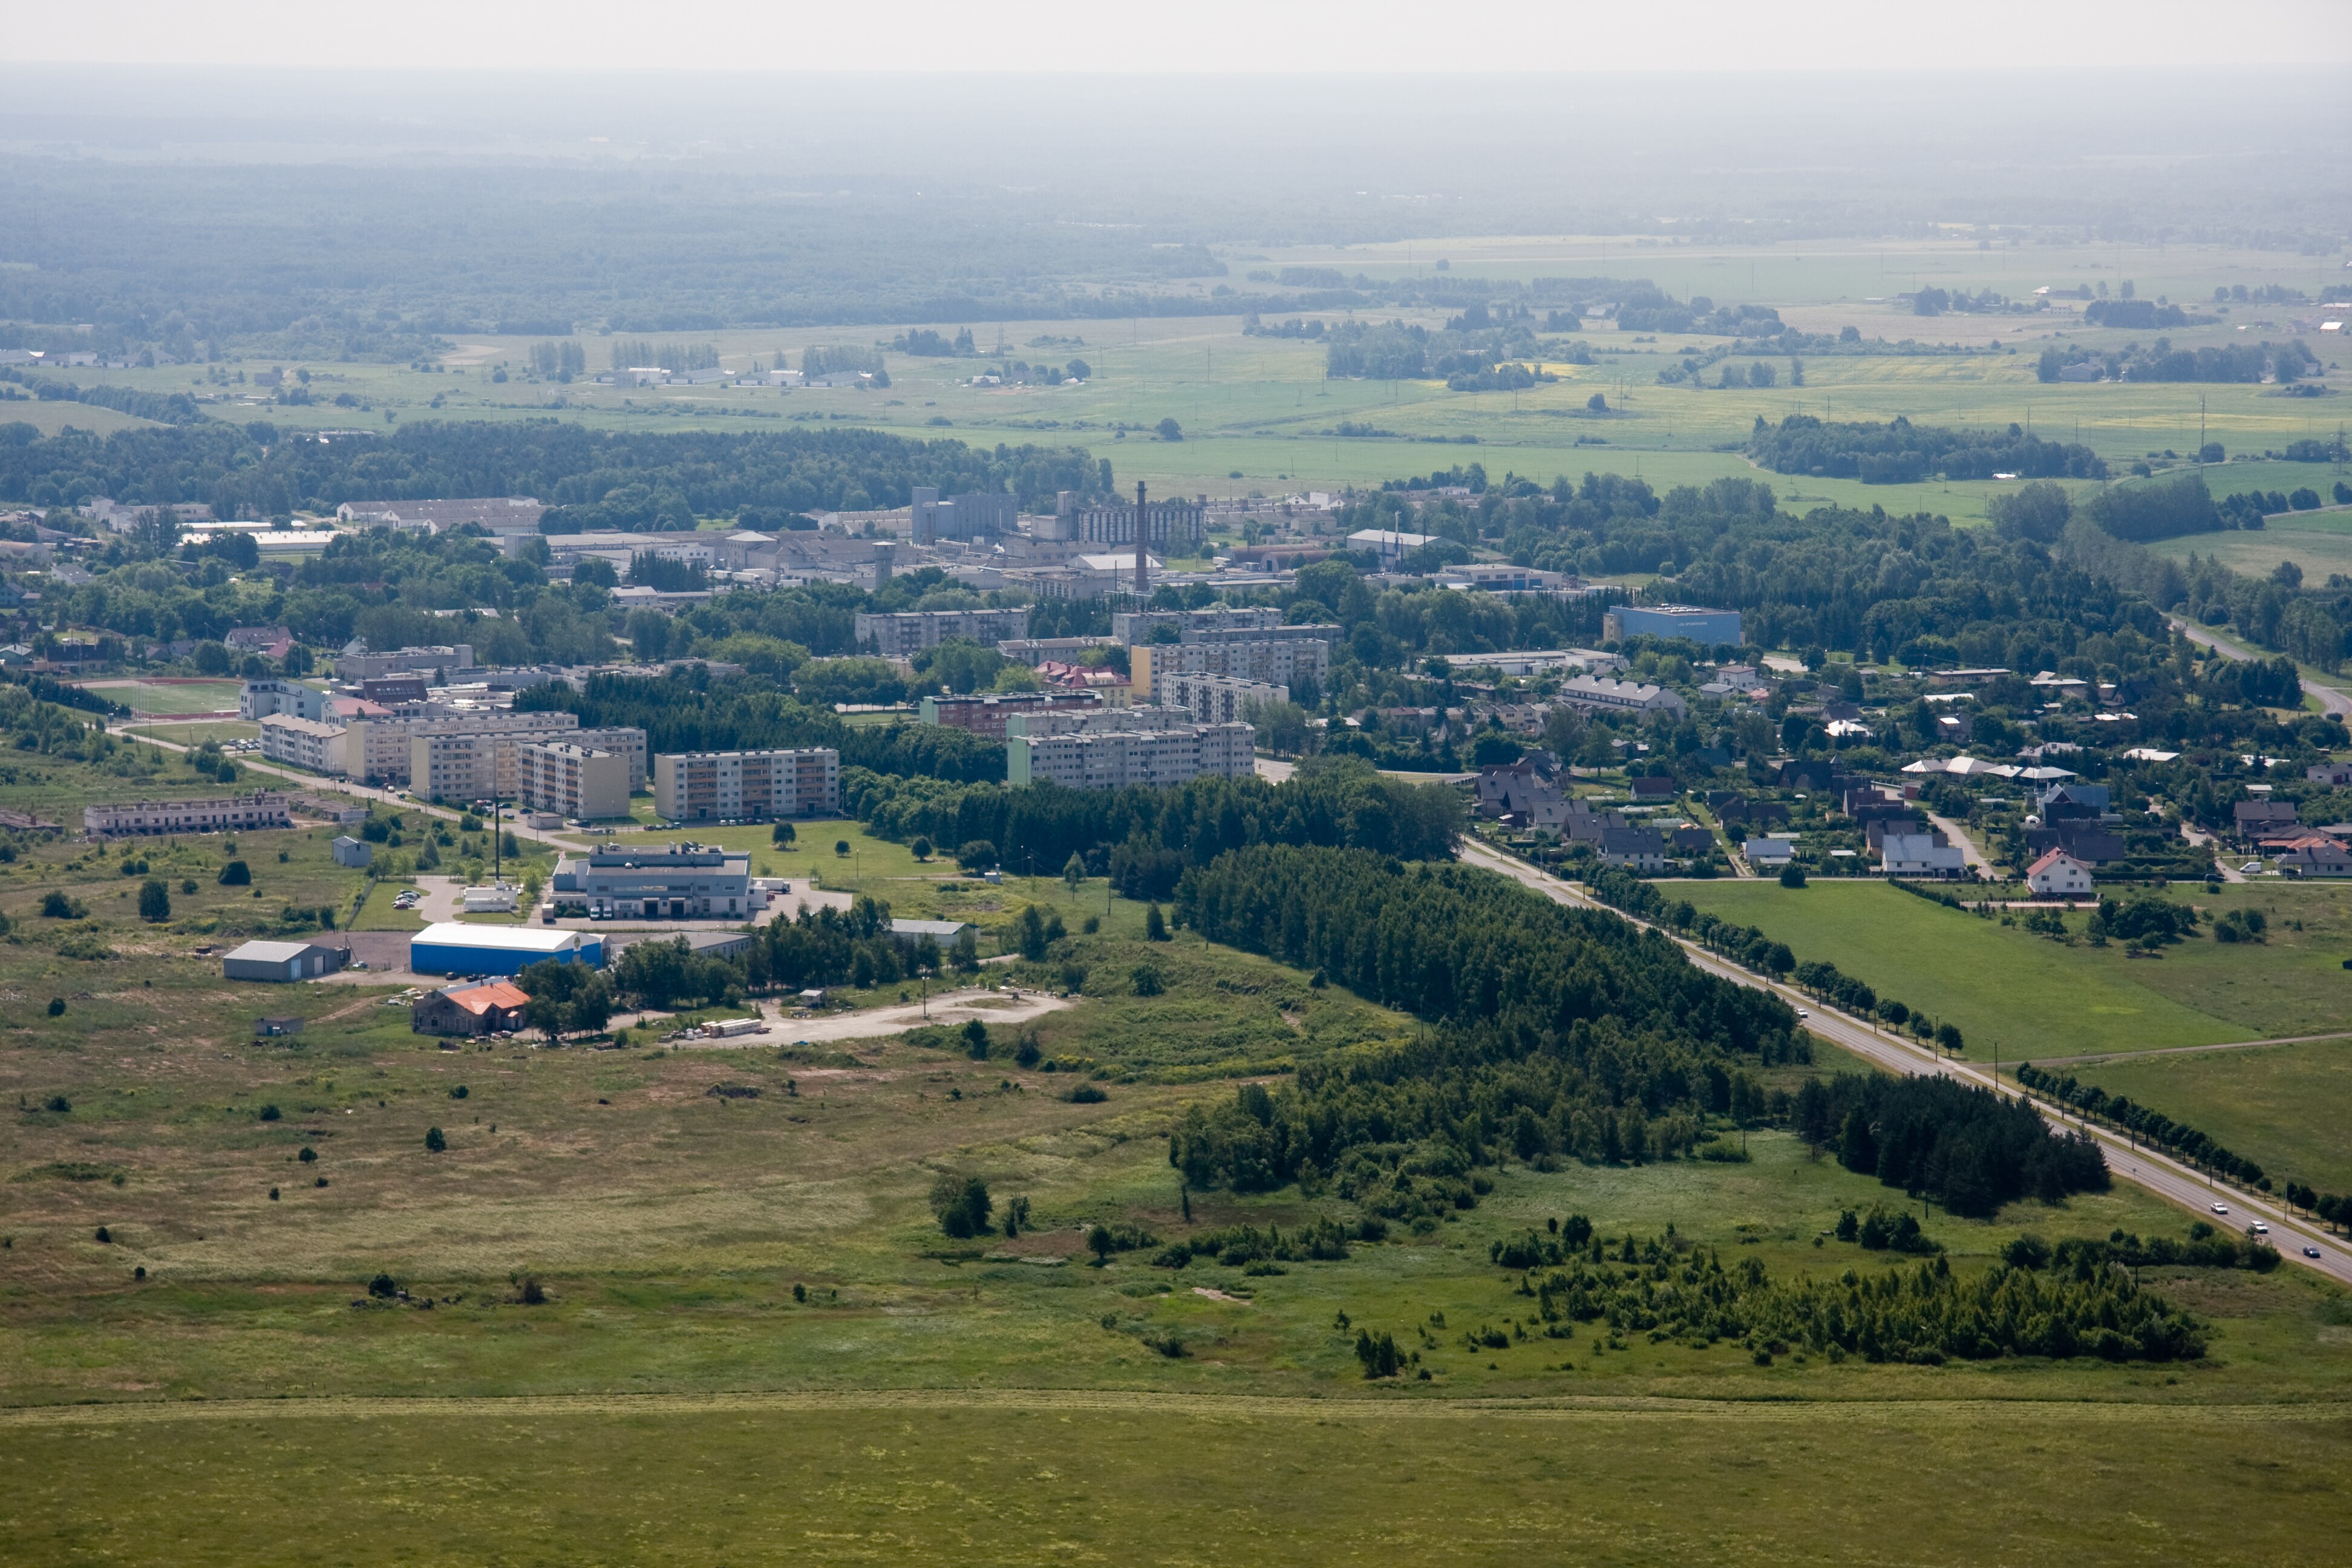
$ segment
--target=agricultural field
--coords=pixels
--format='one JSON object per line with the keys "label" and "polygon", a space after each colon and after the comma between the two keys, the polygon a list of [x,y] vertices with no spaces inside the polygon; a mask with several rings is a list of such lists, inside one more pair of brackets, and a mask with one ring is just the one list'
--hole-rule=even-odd
{"label": "agricultural field", "polygon": [[2062,1064],[2052,1068],[2192,1125],[2264,1165],[2277,1182],[2289,1177],[2330,1193],[2352,1192],[2352,1040],[2338,1039],[2249,1048],[2143,1055],[2133,1058]]}
{"label": "agricultural field", "polygon": [[[321,428],[378,427],[402,419],[568,417],[607,429],[753,428],[804,421],[856,423],[917,437],[1078,443],[1113,462],[1120,481],[1221,496],[1378,483],[1471,461],[1546,480],[1591,471],[1637,473],[1659,488],[1757,474],[1738,452],[1754,420],[1799,413],[1982,426],[2020,422],[2054,438],[2082,439],[2115,464],[2194,453],[2201,436],[2247,454],[2333,433],[2341,417],[2327,399],[2281,398],[2257,385],[2042,384],[2033,361],[2050,342],[2116,349],[2148,334],[2084,327],[2078,300],[2022,315],[1911,317],[1891,297],[1917,284],[1992,289],[2022,299],[2037,287],[2133,279],[2143,295],[2199,301],[2217,284],[2322,281],[2310,258],[2211,247],[1984,249],[1959,243],[1823,249],[1654,247],[1580,238],[1555,241],[1443,241],[1314,255],[1234,254],[1234,314],[1129,321],[1019,321],[976,329],[984,359],[928,359],[888,353],[889,389],[619,388],[525,381],[519,374],[533,339],[461,334],[432,369],[353,363],[311,365],[311,405],[283,406],[181,369],[99,372],[98,379],[153,391],[196,391],[215,416]],[[1319,265],[1385,277],[1427,269],[1442,255],[1475,277],[1648,276],[1671,292],[1776,305],[1793,328],[2001,348],[1998,354],[1807,358],[1801,386],[1776,358],[1774,387],[1660,386],[1657,370],[1722,339],[1624,332],[1600,320],[1557,337],[1591,345],[1594,365],[1550,364],[1562,379],[1519,393],[1453,393],[1438,383],[1328,380],[1320,344],[1243,334],[1252,265]],[[1786,500],[1936,510],[1963,521],[1980,520],[2000,481],[1885,485],[1766,475]],[[731,371],[825,345],[886,343],[898,328],[700,332]],[[1001,357],[1057,365],[1082,357],[1095,374],[1083,386],[973,387],[970,377]],[[2238,306],[2216,326],[2165,333],[2184,348],[2286,334],[2281,307]],[[584,338],[591,374],[609,363],[610,342]],[[1185,435],[1171,444],[1151,431],[1172,416]],[[1444,313],[1381,311],[1437,327]],[[1586,407],[1595,392],[1609,403],[1605,416]],[[950,334],[967,322],[918,323]],[[1340,437],[1343,422],[1375,433]]]}
{"label": "agricultural field", "polygon": [[2086,915],[2068,917],[2076,940],[2070,945],[1911,896],[1875,880],[1814,879],[1802,890],[1761,881],[1680,882],[1672,890],[1705,911],[1759,928],[1789,945],[1801,962],[1827,958],[1886,994],[1961,1028],[1970,1059],[1990,1061],[1996,1042],[2004,1061],[2286,1037],[2343,1030],[2352,1000],[2352,976],[2340,964],[2352,952],[2352,889],[2332,885],[2230,884],[2216,895],[2176,887],[2169,893],[2217,916],[2239,906],[2263,910],[2270,926],[2264,944],[2222,944],[2201,936],[2162,950],[2159,959],[2126,959],[2121,944],[2094,949],[2080,938]]}
{"label": "agricultural field", "polygon": [[[2317,585],[2338,574],[2352,576],[2352,511],[2326,510],[2274,519],[2260,531],[2237,531],[2184,536],[2150,546],[2159,554],[2185,562],[2192,554],[2218,561],[2233,571],[2260,577],[2270,576],[2283,562],[2292,562],[2301,570],[2305,582]],[[2314,484],[2315,469],[2294,483]],[[2211,480],[2218,491],[2222,488],[2218,474]],[[2325,492],[2326,482],[2315,485]]]}

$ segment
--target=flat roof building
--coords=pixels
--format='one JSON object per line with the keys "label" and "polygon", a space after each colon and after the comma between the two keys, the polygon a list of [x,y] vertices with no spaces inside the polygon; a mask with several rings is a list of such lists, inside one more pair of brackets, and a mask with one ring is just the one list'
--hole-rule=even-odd
{"label": "flat roof building", "polygon": [[1244,722],[1200,724],[1180,710],[1150,707],[1105,710],[1092,715],[1043,714],[1015,718],[1006,740],[1008,781],[1015,785],[1049,780],[1066,787],[1092,789],[1176,785],[1203,775],[1238,777],[1255,770],[1255,729]]}
{"label": "flat roof building", "polygon": [[628,816],[633,779],[629,760],[623,754],[563,740],[523,742],[516,747],[516,798],[526,810],[554,812],[568,819],[585,821]]}
{"label": "flat roof building", "polygon": [[960,729],[994,741],[1006,736],[1008,721],[1015,714],[1028,715],[1053,710],[1097,708],[1101,698],[1093,690],[1047,690],[1044,691],[923,697],[919,708],[920,722]]}
{"label": "flat roof building", "polygon": [[839,752],[830,747],[663,754],[655,758],[655,800],[658,815],[671,822],[744,821],[835,814],[839,810]]}
{"label": "flat roof building", "polygon": [[438,922],[417,933],[411,941],[409,966],[415,973],[453,974],[514,974],[530,964],[546,961],[578,962],[601,968],[603,961],[602,939],[598,935],[572,931]]}
{"label": "flat roof building", "polygon": [[550,901],[555,909],[581,909],[612,918],[745,919],[766,900],[751,885],[749,852],[685,843],[661,846],[601,846],[585,854],[559,858],[550,886]]}
{"label": "flat roof building", "polygon": [[241,796],[89,805],[84,808],[85,832],[96,836],[226,832],[292,826],[287,796],[283,793],[258,791]]}
{"label": "flat roof building", "polygon": [[1183,710],[1200,723],[1242,722],[1252,705],[1289,702],[1291,693],[1286,686],[1250,680],[1242,677],[1178,671],[1162,668],[1155,668],[1153,700],[1158,706]]}
{"label": "flat roof building", "polygon": [[1025,608],[1013,609],[918,611],[884,614],[857,614],[853,632],[860,649],[869,645],[883,658],[904,658],[950,640],[968,640],[992,647],[1001,641],[1024,638],[1028,636],[1029,614]]}
{"label": "flat roof building", "polygon": [[347,951],[317,942],[252,941],[240,945],[224,958],[224,976],[232,980],[284,983],[310,979],[338,972],[342,965]]}
{"label": "flat roof building", "polygon": [[1606,640],[1620,642],[1636,635],[1688,639],[1706,647],[1742,644],[1740,614],[1737,611],[1675,605],[1644,606],[1619,605],[1603,612],[1603,636]]}
{"label": "flat roof building", "polygon": [[257,721],[277,714],[284,714],[301,719],[318,721],[327,717],[328,694],[318,689],[281,678],[245,681],[239,695],[239,718]]}
{"label": "flat roof building", "polygon": [[346,726],[281,713],[274,713],[259,721],[260,753],[268,761],[327,774],[339,774],[345,771],[341,762]]}

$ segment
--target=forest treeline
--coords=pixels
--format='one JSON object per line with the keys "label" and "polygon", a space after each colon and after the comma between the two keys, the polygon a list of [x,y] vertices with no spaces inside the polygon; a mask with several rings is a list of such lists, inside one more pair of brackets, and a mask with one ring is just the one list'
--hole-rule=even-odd
{"label": "forest treeline", "polygon": [[937,486],[943,493],[1011,491],[1035,506],[1066,489],[1092,498],[1110,489],[1110,466],[1076,447],[1001,446],[988,451],[953,439],[915,440],[863,428],[790,429],[745,433],[595,431],[575,422],[551,418],[513,422],[423,421],[383,434],[318,439],[268,425],[205,421],[164,430],[133,429],[101,437],[83,432],[0,439],[0,501],[68,507],[101,495],[123,502],[205,502],[221,518],[271,518],[299,509],[325,512],[349,500],[531,495],[552,508],[546,531],[692,529],[698,518],[730,517],[770,530],[790,527],[808,510],[864,510],[907,505],[913,486]]}
{"label": "forest treeline", "polygon": [[1448,858],[1465,820],[1461,796],[1444,785],[1412,785],[1351,762],[1308,766],[1279,785],[1253,775],[1232,779],[1206,777],[1168,788],[1075,790],[1051,785],[957,784],[940,778],[845,773],[843,804],[878,837],[902,842],[927,839],[945,854],[978,842],[997,864],[1031,874],[1062,876],[1075,857],[1087,876],[1108,876],[1121,895],[1139,900],[1167,900],[1187,868],[1205,866],[1225,852],[1262,844],[1355,848],[1408,860]]}
{"label": "forest treeline", "polygon": [[2029,479],[2106,477],[2106,464],[2084,445],[2045,441],[2013,424],[2003,429],[1987,430],[1915,425],[1903,416],[1886,423],[1827,421],[1815,416],[1790,415],[1772,426],[1759,415],[1747,447],[1747,454],[1767,468],[1791,475],[1857,479],[1865,483],[1912,484],[1930,477],[1983,479],[2003,471]]}

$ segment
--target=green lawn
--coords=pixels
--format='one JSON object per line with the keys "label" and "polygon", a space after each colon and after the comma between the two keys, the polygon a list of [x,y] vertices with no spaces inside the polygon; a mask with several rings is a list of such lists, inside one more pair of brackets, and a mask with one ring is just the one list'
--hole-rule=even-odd
{"label": "green lawn", "polygon": [[86,681],[95,693],[141,712],[163,715],[235,712],[238,706],[242,684],[237,680],[170,681]]}
{"label": "green lawn", "polygon": [[2342,1027],[2352,976],[2336,966],[2347,932],[2346,889],[2261,887],[2194,899],[2221,909],[2235,901],[2310,909],[2306,932],[2277,931],[2265,946],[2224,946],[2201,938],[2186,941],[2155,960],[2127,959],[2122,947],[2069,946],[1929,902],[1875,881],[1817,879],[1801,890],[1760,881],[1681,882],[1672,891],[1706,911],[1759,928],[1790,945],[1801,962],[1825,958],[1879,991],[1960,1027],[1973,1059],[1990,1059],[1996,1041],[2004,1059],[2271,1037]]}
{"label": "green lawn", "polygon": [[2277,1183],[2291,1177],[2327,1192],[2352,1192],[2352,1039],[2069,1065],[2054,1068],[2206,1131],[2233,1150],[2262,1163]]}
{"label": "green lawn", "polygon": [[[877,1394],[842,1397],[585,1400],[526,1405],[430,1405],[361,1415],[267,1405],[128,1421],[100,1411],[0,1431],[13,1562],[33,1568],[106,1561],[207,1563],[239,1559],[269,1563],[770,1563],[1375,1564],[1657,1563],[1724,1560],[1939,1565],[2191,1563],[2241,1568],[2324,1559],[2347,1500],[2345,1434],[2335,1413],[1892,1404],[1561,1408],[1295,1400]],[[2190,1476],[2261,1488],[2262,1507],[2231,1508]]]}

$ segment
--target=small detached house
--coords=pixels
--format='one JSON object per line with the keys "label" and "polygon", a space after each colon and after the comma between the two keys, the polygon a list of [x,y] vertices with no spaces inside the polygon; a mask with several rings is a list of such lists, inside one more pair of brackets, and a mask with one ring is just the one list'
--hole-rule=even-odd
{"label": "small detached house", "polygon": [[2053,849],[2040,857],[2028,869],[2025,879],[2029,888],[2036,896],[2071,899],[2092,896],[2094,892],[2093,868],[2061,849]]}
{"label": "small detached house", "polygon": [[427,1035],[479,1037],[522,1028],[524,1012],[531,998],[511,982],[499,981],[468,986],[453,987],[427,994],[412,1005],[412,1032]]}
{"label": "small detached house", "polygon": [[1937,879],[1958,879],[1966,874],[1966,858],[1960,847],[1948,843],[1941,832],[1923,835],[1889,834],[1882,840],[1882,870],[1890,877]]}
{"label": "small detached house", "polygon": [[1752,837],[1745,841],[1742,852],[1751,867],[1758,870],[1776,869],[1789,864],[1793,858],[1795,847],[1793,840],[1770,837]]}

